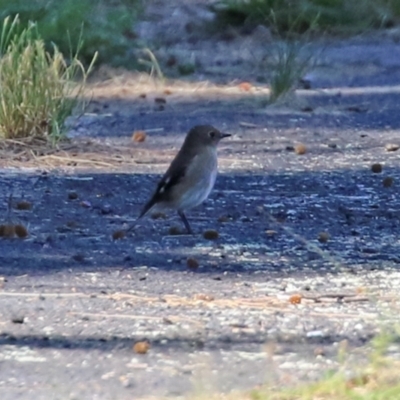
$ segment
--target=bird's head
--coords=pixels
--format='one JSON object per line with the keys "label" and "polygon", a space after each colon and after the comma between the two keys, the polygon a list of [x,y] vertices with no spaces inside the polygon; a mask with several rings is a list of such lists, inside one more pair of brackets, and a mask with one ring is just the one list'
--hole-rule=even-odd
{"label": "bird's head", "polygon": [[221,139],[231,136],[231,134],[224,133],[220,131],[214,127],[210,125],[199,125],[192,128],[189,132],[186,138],[186,142],[191,146],[217,146],[217,145]]}

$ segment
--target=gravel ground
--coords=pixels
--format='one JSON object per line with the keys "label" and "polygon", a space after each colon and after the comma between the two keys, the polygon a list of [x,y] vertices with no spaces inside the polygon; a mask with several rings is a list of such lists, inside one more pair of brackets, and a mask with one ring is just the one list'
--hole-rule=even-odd
{"label": "gravel ground", "polygon": [[[0,239],[0,387],[1,399],[125,399],[169,396],[173,398],[194,394],[252,388],[263,383],[285,386],[319,378],[324,372],[339,368],[338,351],[346,345],[348,349],[347,369],[365,362],[372,337],[384,327],[396,325],[400,279],[399,216],[399,100],[400,68],[399,45],[387,33],[373,41],[359,38],[330,44],[318,68],[310,74],[312,90],[297,90],[296,102],[270,107],[260,106],[265,89],[253,87],[250,93],[218,87],[211,96],[199,89],[188,93],[176,84],[167,95],[165,88],[153,87],[139,98],[137,82],[132,77],[96,86],[90,112],[73,125],[70,134],[73,138],[70,149],[29,159],[1,154],[0,203],[5,222],[9,195],[13,194],[12,222],[27,225],[30,235],[25,239]],[[187,214],[196,235],[171,234],[171,229],[182,229],[180,220],[172,214],[160,219],[145,218],[130,236],[114,241],[111,233],[133,221],[181,143],[186,130],[197,123],[210,123],[233,134],[220,146],[220,172],[215,189],[206,203]],[[147,130],[147,137],[144,143],[133,143],[131,137],[134,130]],[[146,340],[150,346],[146,354],[138,354],[133,345]],[[207,241],[202,233],[214,229],[220,237]],[[29,210],[17,210],[22,199],[32,204]],[[154,106],[154,97],[167,98],[162,107]],[[383,171],[372,172],[371,165],[379,163]],[[399,349],[392,345],[392,355],[398,357]]]}

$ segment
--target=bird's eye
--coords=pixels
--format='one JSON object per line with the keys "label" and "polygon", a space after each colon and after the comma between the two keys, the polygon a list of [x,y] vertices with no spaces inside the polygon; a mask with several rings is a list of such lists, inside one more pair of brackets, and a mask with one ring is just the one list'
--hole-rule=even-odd
{"label": "bird's eye", "polygon": [[215,131],[210,131],[209,133],[209,137],[212,138],[214,138],[216,135]]}

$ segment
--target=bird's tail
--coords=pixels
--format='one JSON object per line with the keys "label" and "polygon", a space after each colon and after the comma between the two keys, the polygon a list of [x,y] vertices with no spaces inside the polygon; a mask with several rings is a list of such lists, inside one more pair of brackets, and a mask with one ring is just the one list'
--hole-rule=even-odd
{"label": "bird's tail", "polygon": [[126,233],[129,233],[136,225],[139,220],[149,211],[155,204],[155,202],[153,198],[143,207],[143,208],[140,214],[133,224],[126,230]]}

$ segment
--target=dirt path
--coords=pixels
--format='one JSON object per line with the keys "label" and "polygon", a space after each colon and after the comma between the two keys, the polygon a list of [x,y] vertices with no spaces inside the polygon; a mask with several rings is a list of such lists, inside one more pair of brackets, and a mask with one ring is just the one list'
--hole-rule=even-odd
{"label": "dirt path", "polygon": [[[337,351],[346,339],[352,356],[347,367],[357,364],[366,357],[369,339],[385,325],[392,326],[399,309],[398,299],[400,251],[399,151],[392,151],[399,142],[400,49],[390,34],[383,34],[374,41],[361,38],[329,44],[317,69],[311,74],[313,89],[297,91],[297,101],[283,106],[266,107],[261,104],[266,95],[266,87],[256,86],[245,92],[236,83],[224,86],[218,75],[213,75],[216,83],[201,84],[202,70],[193,78],[200,79],[193,85],[180,82],[166,86],[151,86],[134,75],[124,74],[96,86],[91,110],[71,128],[72,144],[61,152],[40,154],[25,161],[26,154],[1,156],[0,203],[5,217],[9,193],[13,193],[15,205],[23,199],[33,204],[31,210],[14,210],[12,218],[27,225],[30,235],[25,239],[0,239],[1,308],[0,313],[0,391],[2,399],[128,399],[155,396],[178,397],[192,393],[248,389],[264,383],[286,385],[321,376],[324,371],[338,368]],[[180,221],[171,214],[167,219],[145,219],[131,236],[114,242],[111,233],[133,220],[180,145],[187,128],[206,121],[234,134],[220,149],[221,168],[215,189],[207,203],[188,214],[197,235],[170,235],[170,227],[180,227]],[[147,355],[133,352],[134,342],[144,340],[151,344]],[[134,130],[147,130],[145,143],[132,143],[131,136]],[[220,238],[213,241],[202,238],[206,229],[217,229]],[[207,51],[210,38],[197,42],[196,52]],[[306,153],[298,156],[292,147],[301,142],[306,146]],[[382,163],[382,173],[372,173],[371,164]],[[318,242],[320,232],[329,232],[327,243]],[[188,257],[198,262],[198,268],[188,268]]]}

